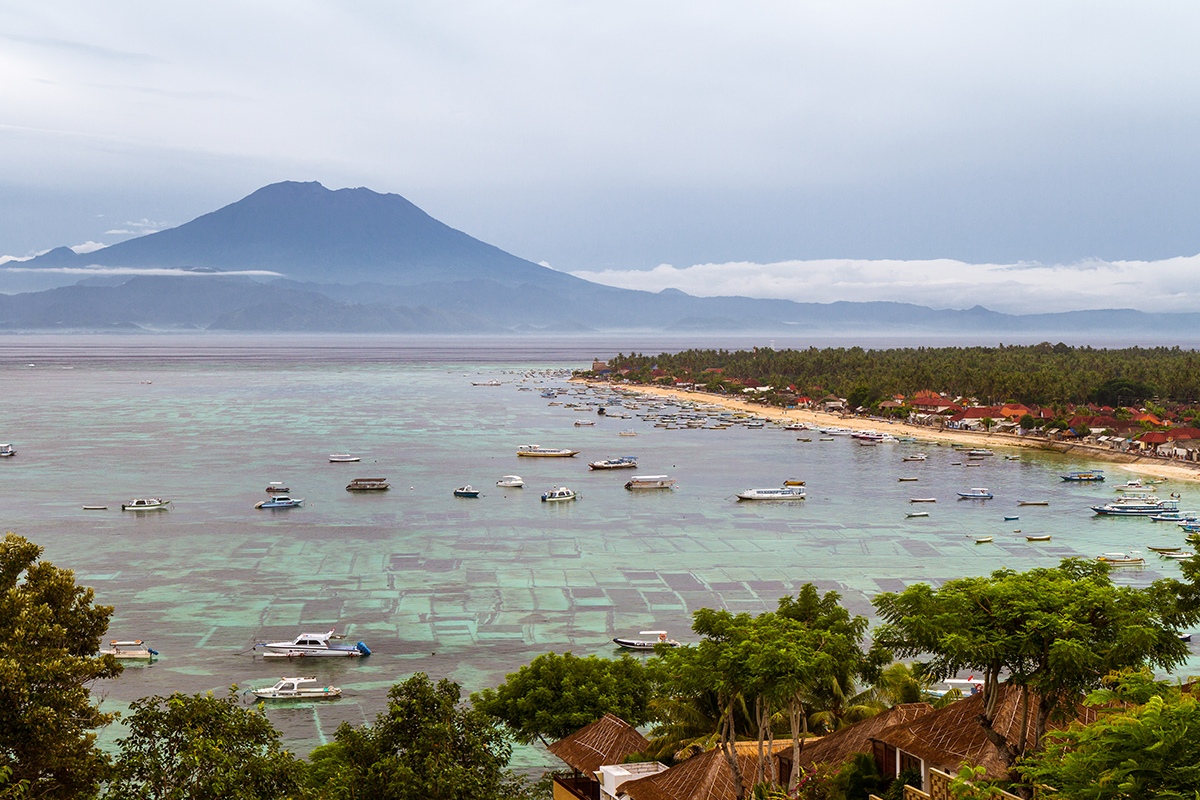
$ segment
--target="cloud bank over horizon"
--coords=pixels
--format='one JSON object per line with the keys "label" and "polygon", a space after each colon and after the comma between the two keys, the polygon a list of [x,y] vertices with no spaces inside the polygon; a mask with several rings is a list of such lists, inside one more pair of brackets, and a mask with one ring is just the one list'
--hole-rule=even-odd
{"label": "cloud bank over horizon", "polygon": [[1200,309],[1200,290],[1194,282],[1200,271],[1200,255],[1150,261],[1113,261],[1089,260],[1071,264],[977,264],[948,259],[912,260],[825,259],[784,261],[764,264],[749,262],[708,263],[679,268],[665,263],[649,270],[572,270],[571,275],[608,286],[656,292],[673,288],[699,297],[734,296],[791,300],[806,303],[888,301],[914,304],[939,309],[965,309],[979,305],[994,311],[1013,314],[1028,314],[1120,308],[1152,312],[1182,312]]}

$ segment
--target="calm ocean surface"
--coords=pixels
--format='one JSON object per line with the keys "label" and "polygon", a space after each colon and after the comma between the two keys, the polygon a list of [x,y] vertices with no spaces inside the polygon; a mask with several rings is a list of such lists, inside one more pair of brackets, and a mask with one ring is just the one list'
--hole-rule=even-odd
{"label": "calm ocean surface", "polygon": [[[1059,558],[1183,543],[1174,524],[1093,517],[1087,506],[1114,495],[1111,485],[1068,485],[1057,475],[1089,464],[1052,453],[971,461],[948,446],[909,444],[871,447],[776,429],[666,430],[639,419],[621,420],[552,405],[529,387],[567,387],[564,377],[522,381],[524,371],[586,368],[592,357],[690,346],[677,340],[384,338],[191,336],[131,337],[0,337],[0,441],[14,443],[19,455],[0,461],[0,525],[46,547],[46,557],[95,589],[98,602],[115,606],[109,638],[143,638],[163,656],[96,688],[110,710],[144,695],[268,686],[284,674],[314,675],[346,692],[339,701],[273,707],[268,713],[291,749],[303,753],[331,737],[340,722],[363,723],[384,708],[388,687],[416,671],[454,679],[468,692],[492,685],[542,652],[612,655],[611,637],[658,627],[687,642],[692,611],[705,606],[760,613],[807,581],[840,592],[851,612],[871,615],[870,597],[908,584],[1056,564]],[[332,627],[372,649],[369,659],[264,662],[249,651],[253,643]],[[589,472],[588,460],[638,455],[638,474],[670,474],[677,490],[635,495],[621,488],[629,471]],[[745,488],[778,486],[785,479],[807,480],[808,501],[794,504],[738,504],[731,495]],[[269,481],[284,481],[305,506],[280,512],[254,509]],[[1153,556],[1145,568],[1119,570],[1117,583],[1139,586],[1179,570]],[[517,459],[516,448],[527,443],[581,450],[575,459]],[[352,495],[343,488],[352,477],[386,477],[394,488],[380,495]],[[168,512],[120,512],[120,502],[148,495],[172,499]],[[540,492],[564,483],[582,494],[578,502],[541,504]],[[993,501],[955,501],[955,493],[979,485],[993,489]],[[937,497],[926,518],[906,519],[912,497]],[[522,748],[518,767],[557,763],[538,749]],[[1200,506],[1196,486],[1170,483],[1188,509]],[[512,472],[526,479],[524,490],[499,490],[494,481]],[[456,499],[450,492],[466,482],[485,491],[478,500]],[[329,464],[330,452],[361,455],[359,464]],[[901,463],[902,454],[928,452],[927,463]],[[1017,507],[1017,500],[1048,500],[1049,507]],[[495,378],[502,387],[474,387],[470,382]],[[1052,534],[1049,542],[1026,542],[1027,534]]]}

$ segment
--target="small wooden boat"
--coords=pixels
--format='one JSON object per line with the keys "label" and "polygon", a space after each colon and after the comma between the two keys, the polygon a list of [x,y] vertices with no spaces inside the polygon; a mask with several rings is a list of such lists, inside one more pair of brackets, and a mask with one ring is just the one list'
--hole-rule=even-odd
{"label": "small wooden boat", "polygon": [[974,541],[977,544],[989,543],[993,541],[993,537],[988,536],[986,537],[975,537]]}
{"label": "small wooden boat", "polygon": [[329,462],[334,463],[352,463],[361,461],[361,457],[350,455],[352,454],[329,454]]}
{"label": "small wooden boat", "polygon": [[1048,506],[1050,502],[1046,501],[1019,501],[1017,506]]}
{"label": "small wooden boat", "polygon": [[345,487],[347,491],[359,492],[360,491],[381,491],[388,490],[390,485],[385,478],[355,478]]}
{"label": "small wooden boat", "polygon": [[936,502],[936,498],[911,498],[909,503],[932,503]]}
{"label": "small wooden boat", "polygon": [[930,512],[908,512],[905,517],[909,518],[928,517]]}
{"label": "small wooden boat", "polygon": [[1019,519],[1019,516],[1005,516],[1004,519],[1006,521],[1014,521]]}
{"label": "small wooden boat", "polygon": [[277,481],[272,481],[267,486],[265,490],[268,493],[282,493],[284,494],[289,493],[290,489],[282,484],[284,483]]}
{"label": "small wooden boat", "polygon": [[806,482],[802,480],[786,480],[783,482],[783,486],[805,486]]}
{"label": "small wooden boat", "polygon": [[84,505],[82,510],[107,510],[108,507],[105,505]]}
{"label": "small wooden boat", "polygon": [[125,641],[111,640],[109,648],[99,650],[99,655],[108,655],[121,660],[140,660],[151,661],[160,654],[156,651],[150,648],[142,640],[133,640]]}
{"label": "small wooden boat", "polygon": [[1147,546],[1147,549],[1159,553],[1169,553],[1178,552],[1182,549],[1180,546],[1168,547]]}
{"label": "small wooden boat", "polygon": [[901,462],[924,462],[928,458],[926,454],[915,454],[903,457]]}
{"label": "small wooden boat", "polygon": [[919,480],[917,477],[899,477],[897,482],[915,482]]}
{"label": "small wooden boat", "polygon": [[1159,555],[1164,558],[1175,559],[1189,559],[1194,557],[1196,553],[1185,551],[1180,551],[1178,552],[1160,552]]}
{"label": "small wooden boat", "polygon": [[252,694],[261,699],[277,700],[308,699],[326,699],[339,697],[341,693],[341,688],[332,686],[321,686],[315,677],[283,677],[274,686],[263,689],[249,690]]}
{"label": "small wooden boat", "polygon": [[132,510],[136,511],[149,510],[165,510],[169,505],[171,501],[158,498],[137,498],[131,500],[127,503],[121,505],[122,510]]}
{"label": "small wooden boat", "polygon": [[1095,560],[1115,566],[1140,566],[1145,564],[1144,558],[1125,553],[1104,553]]}
{"label": "small wooden boat", "polygon": [[1048,541],[1051,539],[1051,535],[1027,535],[1025,538],[1029,541]]}
{"label": "small wooden boat", "polygon": [[480,494],[480,490],[476,490],[469,484],[452,490],[455,497],[466,498],[478,498]]}

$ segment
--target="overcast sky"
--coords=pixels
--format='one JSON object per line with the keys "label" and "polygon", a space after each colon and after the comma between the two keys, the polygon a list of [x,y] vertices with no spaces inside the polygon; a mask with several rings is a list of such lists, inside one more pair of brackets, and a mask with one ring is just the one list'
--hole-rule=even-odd
{"label": "overcast sky", "polygon": [[1200,229],[1200,59],[1195,56],[1200,4],[1071,2],[716,2],[528,0],[524,2],[120,2],[0,0],[0,255],[24,257],[62,244],[88,249],[187,221],[278,180],[317,180],[331,188],[359,186],[403,195],[440,220],[532,261],[618,285],[809,300],[895,299],[942,307],[984,306],[1007,311],[1113,307],[1195,309]]}

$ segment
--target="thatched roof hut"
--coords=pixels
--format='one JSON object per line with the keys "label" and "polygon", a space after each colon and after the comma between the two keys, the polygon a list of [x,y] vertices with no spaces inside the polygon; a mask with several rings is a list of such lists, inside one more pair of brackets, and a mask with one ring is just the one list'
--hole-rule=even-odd
{"label": "thatched roof hut", "polygon": [[[625,783],[620,789],[632,800],[734,800],[736,796],[733,778],[724,754],[720,748],[714,748],[691,758],[672,768],[654,775]],[[755,782],[759,762],[757,742],[740,742],[735,745],[747,795]],[[790,742],[777,742],[774,748],[775,759],[782,750],[791,746]]]}
{"label": "thatched roof hut", "polygon": [[550,744],[547,749],[573,769],[590,777],[600,766],[621,763],[628,755],[645,751],[650,743],[629,724],[612,714],[605,714],[602,718],[593,722],[569,736]]}

